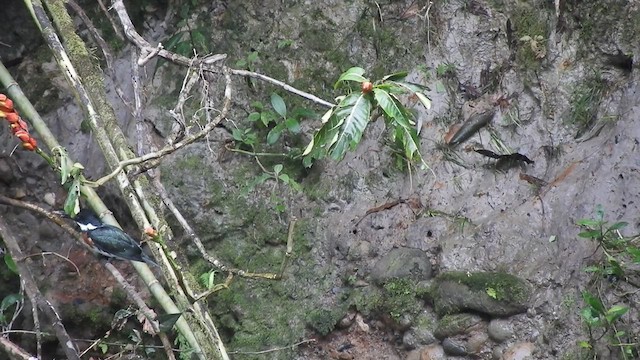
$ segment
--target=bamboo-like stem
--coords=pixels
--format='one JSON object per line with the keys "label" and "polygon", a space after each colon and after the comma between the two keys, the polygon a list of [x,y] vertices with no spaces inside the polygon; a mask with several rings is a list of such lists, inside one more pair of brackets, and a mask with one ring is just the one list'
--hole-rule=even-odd
{"label": "bamboo-like stem", "polygon": [[[82,103],[88,111],[90,123],[94,131],[94,136],[101,148],[110,167],[115,168],[121,160],[126,160],[134,156],[123,133],[117,123],[113,110],[107,101],[104,86],[104,76],[95,61],[88,53],[83,42],[77,35],[73,22],[66,11],[62,0],[46,0],[48,9],[60,33],[66,41],[74,45],[68,47],[70,61],[68,65],[72,69],[74,64],[80,64],[77,68],[81,79],[92,86],[86,88],[87,97],[81,96]],[[190,307],[198,307],[189,302],[181,283],[176,281],[171,267],[165,267],[165,273],[177,302],[183,310],[179,311],[146,264],[133,262],[134,266],[158,301],[168,313],[184,313],[175,325],[183,328],[183,334],[197,355],[203,359],[227,358],[226,353],[218,336],[213,322],[208,319],[206,311],[185,311]],[[142,178],[131,183],[125,174],[121,172],[116,177],[120,189],[136,221],[142,229],[149,227],[149,219],[157,229],[165,229],[165,236],[168,232],[168,226],[155,214],[155,210],[148,198],[153,195],[148,190],[148,182]],[[226,89],[225,94],[226,109],[229,109],[231,100],[230,89]],[[81,91],[85,88],[81,81],[75,88]],[[91,116],[91,110],[95,108],[96,116]],[[226,112],[220,115],[218,121],[225,117]],[[107,216],[107,220],[113,219]]]}
{"label": "bamboo-like stem", "polygon": [[[68,80],[73,84],[82,105],[92,104],[89,94],[84,88],[80,79],[64,50],[49,20],[40,0],[25,0],[44,36]],[[146,265],[136,262],[132,263],[151,292],[168,314],[181,312]],[[206,355],[202,351],[200,344],[187,321],[182,317],[176,322],[176,326],[194,351],[201,359],[205,359]],[[117,226],[116,221],[108,212],[106,207],[93,190],[84,186],[80,189],[94,209],[103,215],[103,221]],[[112,166],[116,166],[119,162],[118,156],[108,140],[100,144],[108,163]],[[89,105],[84,107],[97,135],[101,127],[97,125],[99,120],[97,112],[93,106]],[[133,213],[143,214],[142,208],[135,197],[124,195]],[[62,3],[53,1],[53,8],[52,13],[63,18],[66,12]],[[125,173],[118,176],[120,188],[124,192],[133,195],[133,191],[126,191],[129,186]],[[59,146],[52,135],[48,142],[50,149]],[[37,128],[34,122],[34,128],[40,135],[40,131],[47,126],[42,121]],[[102,86],[102,82],[96,84],[94,81],[93,86]],[[109,137],[102,133],[102,139]]]}

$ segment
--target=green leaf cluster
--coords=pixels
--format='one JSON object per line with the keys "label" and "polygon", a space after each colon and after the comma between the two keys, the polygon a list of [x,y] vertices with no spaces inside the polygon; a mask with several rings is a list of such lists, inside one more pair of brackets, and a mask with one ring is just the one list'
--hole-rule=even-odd
{"label": "green leaf cluster", "polygon": [[615,305],[608,309],[604,305],[601,299],[586,291],[582,293],[583,299],[588,306],[588,307],[582,310],[581,314],[585,322],[591,327],[600,326],[606,327],[610,326],[628,312],[629,308],[621,305]]}
{"label": "green leaf cluster", "polygon": [[[373,83],[364,76],[365,70],[358,67],[353,67],[343,73],[335,84],[334,89],[345,88],[351,93],[336,98],[337,104],[324,114],[322,121],[323,125],[317,130],[303,154],[303,161],[305,166],[311,166],[314,161],[328,156],[333,159],[339,161],[343,159],[347,151],[355,149],[361,140],[367,126],[372,119],[372,113],[377,110],[384,118],[387,126],[390,130],[392,140],[403,151],[403,155],[408,161],[422,160],[419,150],[419,141],[413,114],[400,102],[399,96],[403,94],[413,95],[429,110],[431,106],[431,102],[424,92],[427,88],[421,85],[405,81],[407,73],[403,72],[388,75]],[[360,91],[355,91],[350,87],[355,83],[361,86]]]}
{"label": "green leaf cluster", "polygon": [[254,110],[247,118],[248,121],[254,124],[253,128],[241,129],[237,128],[233,130],[232,135],[235,140],[248,146],[253,148],[257,143],[257,135],[254,128],[262,128],[269,129],[266,139],[268,145],[274,145],[286,131],[292,134],[299,134],[301,130],[300,124],[301,118],[312,118],[316,116],[314,112],[310,110],[302,108],[296,108],[290,113],[288,113],[286,104],[280,95],[273,93],[270,98],[270,103],[273,110],[269,109],[259,101],[253,102],[251,105]]}
{"label": "green leaf cluster", "polygon": [[[603,206],[597,205],[594,219],[581,219],[576,222],[584,229],[577,236],[597,243],[604,256],[603,262],[587,267],[585,271],[594,273],[616,283],[620,280],[625,281],[630,285],[637,287],[632,277],[628,277],[627,273],[631,273],[629,266],[630,263],[640,264],[640,250],[637,246],[638,236],[628,237],[622,235],[620,231],[628,225],[625,221],[616,222],[611,225],[605,220]],[[606,296],[596,295],[584,290],[582,297],[587,306],[580,313],[583,321],[589,329],[590,341],[579,341],[579,346],[593,352],[593,344],[595,340],[605,335],[609,336],[610,344],[618,348],[623,359],[637,358],[640,344],[630,339],[637,338],[637,332],[628,334],[623,329],[628,327],[621,318],[631,309],[619,303],[609,307],[605,303]],[[601,328],[602,335],[594,338],[593,329]]]}
{"label": "green leaf cluster", "polygon": [[620,279],[625,279],[625,268],[627,263],[633,263],[640,264],[640,250],[636,243],[639,237],[625,237],[619,232],[629,224],[621,220],[611,225],[604,219],[604,211],[601,205],[597,205],[595,213],[597,213],[593,219],[580,219],[576,223],[584,229],[577,235],[578,237],[597,242],[604,254],[606,261],[602,264],[590,266],[585,269],[586,271],[600,274],[606,276],[614,276]]}
{"label": "green leaf cluster", "polygon": [[86,181],[83,175],[84,167],[78,163],[71,163],[65,148],[59,147],[52,150],[56,161],[56,165],[60,171],[61,183],[67,190],[67,197],[64,204],[64,212],[72,216],[76,214],[80,211],[80,188]]}

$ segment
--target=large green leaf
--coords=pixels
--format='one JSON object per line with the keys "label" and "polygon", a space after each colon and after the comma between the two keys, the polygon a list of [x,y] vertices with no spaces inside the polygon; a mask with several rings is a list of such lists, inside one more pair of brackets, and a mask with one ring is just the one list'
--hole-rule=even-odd
{"label": "large green leaf", "polygon": [[159,323],[159,327],[160,331],[166,333],[170,332],[174,325],[180,317],[182,313],[175,313],[171,314],[162,314],[157,316],[157,320]]}
{"label": "large green leaf", "polygon": [[334,85],[334,89],[336,89],[340,86],[343,81],[353,81],[361,83],[369,80],[363,76],[365,70],[359,67],[352,67],[342,74],[339,78]]}
{"label": "large green leaf", "polygon": [[613,323],[621,317],[628,312],[629,308],[621,305],[615,305],[608,310],[607,309],[606,317],[609,323]]}
{"label": "large green leaf", "polygon": [[0,304],[0,312],[3,312],[13,305],[21,301],[23,297],[19,294],[13,293],[15,294],[10,294],[4,297],[1,303]]}
{"label": "large green leaf", "polygon": [[6,253],[4,256],[4,260],[7,267],[10,270],[16,274],[20,275],[19,274],[16,263],[14,261],[9,253]]}
{"label": "large green leaf", "polygon": [[[394,81],[389,83],[401,88],[405,92],[407,91],[413,93],[420,101],[426,109],[431,109],[431,100],[422,92],[430,89],[423,85],[409,82],[399,81]],[[396,93],[395,89],[391,92]]]}
{"label": "large green leaf", "polygon": [[375,88],[373,90],[375,99],[378,104],[383,110],[387,116],[395,122],[404,127],[410,127],[410,121],[407,113],[403,106],[399,102],[396,98],[385,91]]}
{"label": "large green leaf", "polygon": [[340,127],[340,131],[335,137],[335,141],[330,141],[332,148],[330,154],[333,159],[337,160],[341,160],[349,148],[354,149],[360,140],[369,120],[371,109],[371,101],[367,98],[365,94],[359,93],[353,93],[345,98],[338,106],[338,109],[334,112],[334,116],[339,120],[334,128]]}
{"label": "large green leaf", "polygon": [[277,94],[272,92],[271,97],[271,104],[276,112],[281,116],[281,117],[286,118],[287,108],[286,110],[286,105],[283,99]]}
{"label": "large green leaf", "polygon": [[80,204],[80,179],[74,179],[69,188],[67,197],[64,204],[63,208],[65,213],[74,215],[79,212]]}
{"label": "large green leaf", "polygon": [[410,82],[400,81],[394,81],[390,83],[392,83],[397,85],[408,90],[413,93],[422,92],[429,89],[428,87],[420,84]]}
{"label": "large green leaf", "polygon": [[292,118],[287,118],[284,123],[287,129],[291,132],[295,134],[299,133],[301,130],[299,122],[296,119]]}
{"label": "large green leaf", "polygon": [[382,78],[382,81],[400,81],[405,79],[408,74],[408,72],[406,71],[403,71],[399,72],[387,75]]}
{"label": "large green leaf", "polygon": [[267,143],[268,145],[272,145],[276,143],[280,137],[285,127],[284,123],[280,123],[272,129],[271,129],[267,135]]}
{"label": "large green leaf", "polygon": [[598,313],[599,314],[605,314],[606,312],[605,308],[603,304],[600,299],[594,296],[590,293],[586,291],[583,291],[582,295],[583,299],[590,307],[592,309]]}
{"label": "large green leaf", "polygon": [[427,96],[420,92],[416,92],[415,94],[421,102],[426,109],[429,110],[431,107],[431,101]]}
{"label": "large green leaf", "polygon": [[374,87],[373,91],[375,100],[378,104],[383,110],[387,116],[391,118],[395,118],[402,117],[402,111],[399,104],[397,104],[388,92]]}
{"label": "large green leaf", "polygon": [[415,128],[411,127],[397,126],[396,124],[394,138],[403,148],[405,157],[409,160],[413,161],[416,157],[420,158],[418,137]]}
{"label": "large green leaf", "polygon": [[623,222],[618,222],[614,224],[607,229],[607,231],[613,231],[621,229],[627,226],[628,224],[627,222],[621,221]]}
{"label": "large green leaf", "polygon": [[333,139],[339,131],[339,119],[333,116],[337,106],[326,112],[322,119],[323,126],[315,133],[313,138],[303,153],[304,158],[303,161],[304,166],[309,167],[311,166],[314,159],[320,159],[324,157],[330,148],[329,139]]}

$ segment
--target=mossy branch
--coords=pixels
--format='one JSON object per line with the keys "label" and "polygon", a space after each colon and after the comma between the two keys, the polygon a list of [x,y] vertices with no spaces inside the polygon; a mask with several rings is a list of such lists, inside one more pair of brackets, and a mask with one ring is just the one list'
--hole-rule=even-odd
{"label": "mossy branch", "polygon": [[[52,50],[63,72],[73,87],[89,118],[91,124],[108,163],[114,167],[119,163],[119,159],[109,137],[100,124],[100,116],[110,112],[113,116],[113,111],[108,104],[103,92],[99,93],[104,79],[99,76],[99,72],[94,72],[95,77],[79,76],[53,28],[40,0],[25,0],[45,38],[47,43]],[[77,55],[75,60],[81,64],[80,69],[91,71],[96,69],[82,41],[78,39],[75,31],[65,33],[73,24],[65,9],[62,1],[51,0],[47,2],[50,11],[63,35],[69,37],[67,44],[72,50],[72,56]],[[169,314],[181,312],[150,270],[145,264],[132,263],[154,296]],[[194,351],[203,359],[221,357],[214,352],[205,355],[190,325],[183,317],[179,319],[176,325]],[[133,213],[144,217],[144,213],[135,196],[130,196],[136,193],[131,188],[125,174],[120,174],[118,178],[119,184]],[[104,218],[105,222],[116,225],[116,221],[108,212],[107,208],[92,189],[83,186],[81,190],[93,208],[100,213],[107,214]],[[52,135],[47,143],[50,148],[59,146]],[[34,127],[39,134],[46,125],[42,122]],[[121,146],[126,143],[122,137],[113,137]],[[89,88],[85,88],[81,79],[88,81],[93,85]],[[92,105],[96,103],[92,96],[97,98],[98,108]],[[87,90],[94,90],[98,93],[91,93]]]}

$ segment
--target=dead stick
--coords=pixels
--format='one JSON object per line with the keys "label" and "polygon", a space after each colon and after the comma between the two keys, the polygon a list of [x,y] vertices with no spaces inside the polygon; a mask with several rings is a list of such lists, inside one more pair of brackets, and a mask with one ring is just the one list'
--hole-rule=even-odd
{"label": "dead stick", "polygon": [[[77,350],[72,340],[68,334],[59,315],[53,306],[42,294],[39,290],[35,281],[30,271],[29,265],[31,264],[31,260],[27,258],[22,261],[16,261],[16,265],[21,279],[24,284],[25,290],[30,298],[34,298],[36,303],[31,306],[38,306],[47,316],[53,327],[55,333],[68,359],[75,360],[80,360]],[[0,215],[0,233],[7,248],[13,259],[23,259],[23,254],[13,233],[8,227],[3,215]]]}

